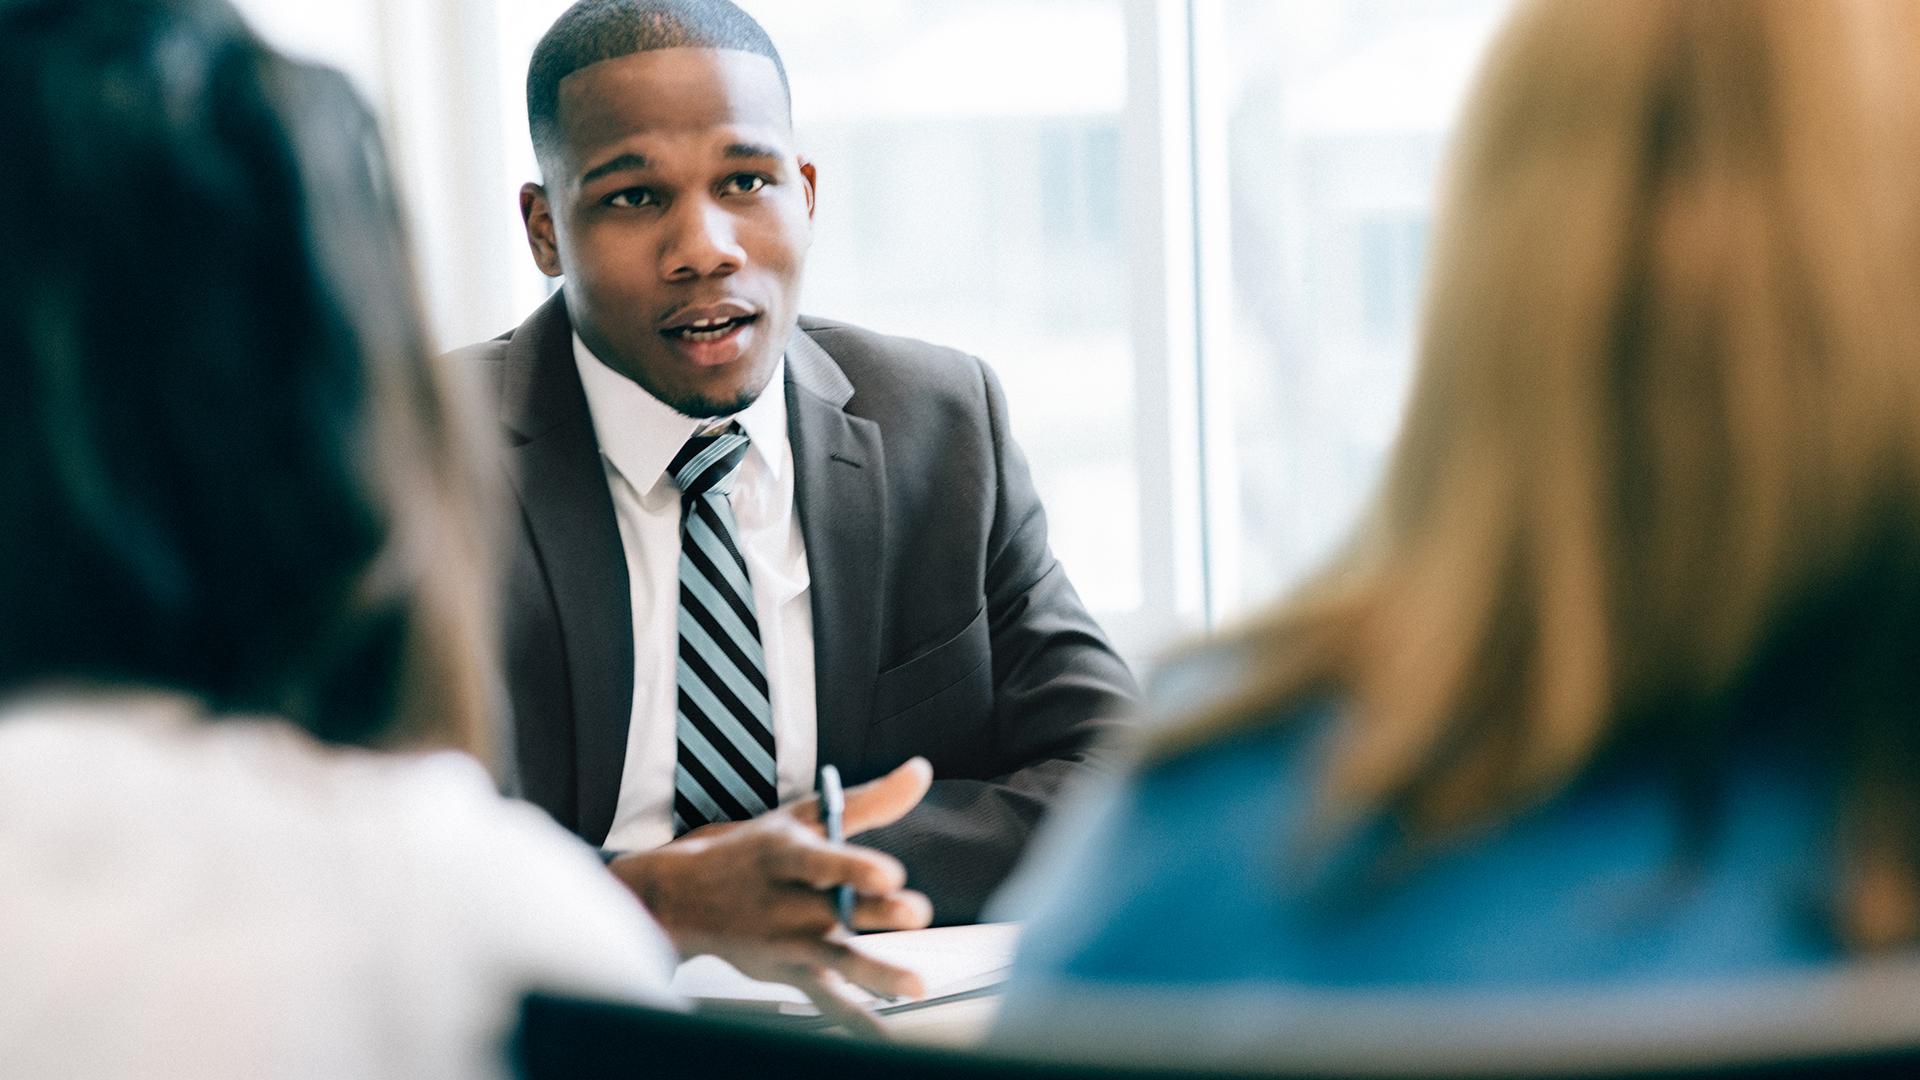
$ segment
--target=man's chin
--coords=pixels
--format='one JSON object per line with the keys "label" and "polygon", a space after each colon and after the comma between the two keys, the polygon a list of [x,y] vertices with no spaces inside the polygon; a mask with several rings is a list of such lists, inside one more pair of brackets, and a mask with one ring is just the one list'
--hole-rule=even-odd
{"label": "man's chin", "polygon": [[744,391],[730,397],[711,397],[699,394],[692,394],[671,398],[660,395],[655,395],[676,411],[686,416],[703,419],[731,415],[742,411],[754,403],[762,392],[758,390],[749,392]]}
{"label": "man's chin", "polygon": [[710,418],[735,414],[752,405],[766,390],[778,361],[768,365],[764,375],[728,386],[659,389],[643,384],[654,396],[681,414],[697,418]]}
{"label": "man's chin", "polygon": [[728,385],[686,386],[660,385],[658,380],[647,377],[644,371],[630,372],[629,376],[651,395],[681,414],[697,418],[710,418],[734,414],[750,406],[766,389],[778,364],[778,357],[770,361],[763,361],[764,366],[759,374],[743,380],[723,380]]}

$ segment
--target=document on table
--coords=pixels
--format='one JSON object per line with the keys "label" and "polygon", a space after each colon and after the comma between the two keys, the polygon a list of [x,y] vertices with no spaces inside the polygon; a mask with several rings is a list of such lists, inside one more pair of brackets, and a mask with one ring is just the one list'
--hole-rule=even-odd
{"label": "document on table", "polygon": [[[921,976],[927,992],[923,998],[874,1006],[879,1013],[910,1009],[991,990],[1005,980],[1018,938],[1019,924],[1000,923],[861,935],[854,947],[878,959],[911,969]],[[709,955],[690,959],[679,966],[672,981],[672,990],[702,1007],[768,1012],[799,1017],[819,1015],[800,990],[786,985],[753,980],[717,957]],[[872,1004],[877,1000],[855,986],[851,992],[861,1000]]]}

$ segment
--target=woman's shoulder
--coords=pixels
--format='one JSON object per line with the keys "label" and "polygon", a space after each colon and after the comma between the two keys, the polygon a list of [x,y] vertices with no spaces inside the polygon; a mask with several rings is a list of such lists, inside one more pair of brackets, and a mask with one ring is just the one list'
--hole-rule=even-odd
{"label": "woman's shoulder", "polygon": [[448,945],[494,956],[494,967],[525,985],[596,996],[665,1002],[675,954],[650,915],[606,870],[595,852],[536,807],[500,796],[489,774],[471,756],[451,750],[410,754],[343,754],[334,766],[352,776],[353,800],[372,810],[370,824],[408,868],[393,885],[424,918],[424,933],[458,936]]}
{"label": "woman's shoulder", "polygon": [[1252,684],[1259,659],[1240,646],[1215,643],[1169,658],[1146,680],[1142,730],[1143,756],[1129,783],[1135,798],[1184,804],[1200,801],[1231,801],[1283,781],[1274,768],[1307,754],[1341,709],[1337,702],[1327,697],[1310,697],[1283,703],[1224,724],[1216,722],[1242,688]]}
{"label": "woman's shoulder", "polygon": [[1200,711],[1188,708],[1149,722],[1147,751],[1125,783],[1123,811],[1127,819],[1144,825],[1161,821],[1182,829],[1196,822],[1230,820],[1243,823],[1284,812],[1304,799],[1325,753],[1329,734],[1343,711],[1340,702],[1320,697],[1291,703],[1196,734],[1185,733]]}
{"label": "woman's shoulder", "polygon": [[1048,830],[1022,876],[1009,891],[1002,915],[1032,918],[1033,926],[1023,941],[1022,980],[1032,985],[1057,978],[1096,981],[1190,981],[1239,967],[1232,954],[1245,952],[1244,925],[1267,918],[1275,891],[1286,884],[1282,859],[1293,829],[1312,809],[1312,759],[1337,705],[1316,702],[1276,713],[1166,757],[1147,760],[1087,791]]}
{"label": "woman's shoulder", "polygon": [[[534,807],[503,798],[478,760],[454,751],[380,752],[323,745],[290,724],[266,718],[208,718],[180,698],[119,696],[35,701],[0,712],[0,836],[25,880],[44,880],[50,896],[79,887],[59,869],[79,856],[113,873],[96,879],[129,895],[166,896],[183,911],[251,909],[267,925],[297,909],[330,922],[342,940],[381,950],[383,942],[415,940],[428,968],[436,957],[495,956],[503,976],[634,997],[663,994],[672,957],[663,937],[636,900],[605,871],[595,853]],[[185,859],[199,868],[192,876],[178,872]]]}
{"label": "woman's shoulder", "polygon": [[1083,830],[1069,903],[1056,904],[1058,939],[1030,970],[1036,975],[1094,983],[1216,983],[1244,980],[1327,986],[1402,984],[1551,985],[1596,980],[1657,979],[1676,972],[1737,972],[1824,961],[1833,950],[1805,913],[1805,903],[1831,871],[1821,838],[1831,834],[1831,809],[1822,784],[1803,767],[1755,754],[1731,762],[1709,857],[1688,862],[1684,819],[1666,769],[1628,760],[1497,826],[1463,833],[1410,859],[1393,847],[1391,822],[1365,823],[1328,835],[1314,824],[1326,821],[1324,778],[1344,704],[1307,703],[1235,728],[1143,765],[1110,786],[1096,827]]}
{"label": "woman's shoulder", "polygon": [[[348,1063],[384,1057],[389,1071],[420,1076],[488,1076],[523,996],[532,989],[647,1002],[666,1001],[671,955],[657,927],[587,848],[531,807],[502,800],[477,760],[453,752],[379,753],[324,746],[290,725],[265,719],[208,719],[190,707],[120,699],[13,707],[0,712],[0,851],[8,867],[8,918],[0,923],[0,954],[8,956],[30,1013],[87,1017],[88,1032],[119,1031],[118,1050],[137,1057],[149,1052],[138,1017],[172,1016],[168,1031],[241,1032],[261,1054],[326,1052]],[[297,1020],[314,1015],[335,1017],[322,1031]],[[387,1038],[397,1029],[416,1033],[402,1047]],[[100,973],[99,979],[45,977],[75,971]],[[45,1045],[72,1045],[56,1034]]]}

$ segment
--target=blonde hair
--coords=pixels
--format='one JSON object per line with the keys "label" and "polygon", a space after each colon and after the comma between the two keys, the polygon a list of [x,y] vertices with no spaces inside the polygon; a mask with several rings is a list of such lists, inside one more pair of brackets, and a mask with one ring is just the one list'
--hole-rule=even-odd
{"label": "blonde hair", "polygon": [[1381,495],[1348,547],[1288,604],[1228,639],[1257,672],[1227,704],[1161,736],[1161,755],[1265,722],[1325,693],[1346,703],[1326,784],[1335,816],[1393,812],[1420,838],[1501,819],[1562,790],[1608,751],[1634,739],[1725,740],[1760,679],[1779,676],[1805,694],[1808,725],[1847,765],[1852,873],[1840,896],[1843,927],[1865,945],[1920,937],[1912,884],[1920,773],[1911,713],[1920,698],[1920,90],[1920,3],[1907,0],[1531,0],[1520,7],[1491,54],[1455,146],[1435,239],[1413,401]]}

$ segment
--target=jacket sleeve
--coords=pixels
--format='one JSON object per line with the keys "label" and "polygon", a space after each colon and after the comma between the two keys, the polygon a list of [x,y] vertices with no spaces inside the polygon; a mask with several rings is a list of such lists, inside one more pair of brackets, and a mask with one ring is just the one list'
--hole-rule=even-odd
{"label": "jacket sleeve", "polygon": [[980,364],[997,484],[983,570],[993,684],[991,731],[1006,772],[990,779],[937,779],[923,802],[898,823],[862,834],[857,842],[897,855],[908,866],[910,885],[926,893],[934,905],[936,924],[971,923],[1020,858],[1033,831],[1066,788],[1079,783],[1101,768],[1101,748],[1131,710],[1137,689],[1128,670],[1086,610],[1048,544],[1045,516],[1024,458],[1008,431],[1005,396],[992,370]]}

